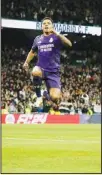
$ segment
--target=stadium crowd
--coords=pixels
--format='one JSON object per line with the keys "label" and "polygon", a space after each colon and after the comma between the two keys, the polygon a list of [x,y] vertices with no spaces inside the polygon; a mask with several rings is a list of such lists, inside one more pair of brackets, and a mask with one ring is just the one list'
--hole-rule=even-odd
{"label": "stadium crowd", "polygon": [[[61,72],[62,93],[62,98],[58,111],[58,107],[54,103],[52,108],[50,99],[46,97],[48,96],[44,82],[42,83],[42,87],[41,94],[42,92],[43,103],[40,103],[40,107],[38,104],[36,95],[34,91],[31,74],[30,73],[36,61],[37,57],[30,63],[30,69],[27,73],[23,68],[23,64],[28,52],[29,51],[23,48],[18,48],[5,46],[1,53],[2,57],[1,62],[2,63],[1,70],[1,89],[2,113],[25,113],[38,112],[42,112],[57,113],[55,114],[62,113],[72,113],[70,114],[78,113],[82,114],[83,113],[93,114],[94,113],[100,113],[101,111],[101,70],[99,62],[100,53],[92,50],[88,51],[77,51],[73,50],[68,53],[64,50],[62,51],[61,56],[61,67],[60,74]],[[76,63],[72,63],[72,61],[74,58],[81,57],[82,59],[76,61]]]}
{"label": "stadium crowd", "polygon": [[100,1],[96,0],[93,1],[91,0],[86,1],[82,0],[75,1],[73,0],[57,0],[57,3],[55,3],[55,0],[47,1],[48,0],[43,0],[43,4],[41,0],[28,1],[26,0],[19,1],[21,0],[9,0],[5,1],[6,0],[2,1],[2,11],[1,16],[7,18],[27,20],[41,21],[45,16],[50,16],[53,20],[54,18],[54,22],[66,22],[70,24],[75,24],[88,25],[86,24],[95,25],[100,25],[101,23],[101,6]]}

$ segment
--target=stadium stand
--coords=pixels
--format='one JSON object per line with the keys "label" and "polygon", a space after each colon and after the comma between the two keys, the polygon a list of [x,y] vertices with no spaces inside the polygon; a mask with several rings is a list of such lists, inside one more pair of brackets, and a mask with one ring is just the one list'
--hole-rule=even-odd
{"label": "stadium stand", "polygon": [[75,24],[88,25],[86,24],[95,25],[100,25],[101,23],[101,6],[100,1],[94,0],[95,1],[90,0],[86,1],[82,0],[77,1],[71,0],[58,0],[56,4],[54,0],[49,1],[45,0],[43,1],[43,5],[41,0],[27,1],[28,0],[23,1],[17,0],[6,0],[8,1],[3,0],[1,6],[2,4],[2,11],[1,16],[5,18],[19,19],[26,20],[33,20],[38,21],[42,20],[43,17],[48,16],[49,16],[54,19],[54,22],[66,22],[70,24]]}

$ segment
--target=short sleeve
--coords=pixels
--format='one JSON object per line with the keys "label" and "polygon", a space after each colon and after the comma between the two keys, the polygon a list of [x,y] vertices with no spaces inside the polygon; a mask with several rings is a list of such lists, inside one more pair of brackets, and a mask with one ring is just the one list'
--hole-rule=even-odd
{"label": "short sleeve", "polygon": [[38,50],[37,49],[37,37],[36,37],[33,42],[32,48],[30,48],[34,51]]}

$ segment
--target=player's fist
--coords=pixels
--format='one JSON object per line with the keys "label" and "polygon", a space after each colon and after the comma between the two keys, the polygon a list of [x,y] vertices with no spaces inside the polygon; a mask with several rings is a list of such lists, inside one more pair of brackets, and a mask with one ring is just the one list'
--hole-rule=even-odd
{"label": "player's fist", "polygon": [[51,30],[51,33],[55,33],[53,34],[57,35],[60,34],[56,31],[55,30],[53,27]]}
{"label": "player's fist", "polygon": [[29,66],[27,62],[26,61],[23,65],[23,68],[26,70],[28,70]]}

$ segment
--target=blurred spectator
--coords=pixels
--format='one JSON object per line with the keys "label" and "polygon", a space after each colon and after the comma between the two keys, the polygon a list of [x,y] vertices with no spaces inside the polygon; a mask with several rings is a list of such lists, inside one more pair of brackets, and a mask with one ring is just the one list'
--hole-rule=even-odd
{"label": "blurred spectator", "polygon": [[53,18],[54,22],[66,22],[72,24],[79,24],[100,25],[101,23],[101,14],[100,1],[96,0],[93,1],[91,0],[86,1],[82,0],[77,1],[71,0],[72,1],[63,0],[65,1],[59,0],[57,0],[57,2],[56,4],[54,0],[50,1],[44,0],[43,2],[40,0],[35,0],[31,2],[27,1],[21,1],[19,4],[19,1],[15,0],[10,1],[9,0],[5,1],[2,1],[2,11],[1,16],[6,18],[21,19],[40,21],[46,16],[51,16],[49,17]]}
{"label": "blurred spectator", "polygon": [[6,104],[7,103],[3,103],[2,107],[1,105],[2,113],[3,114],[8,114],[9,112],[8,113],[8,108]]}
{"label": "blurred spectator", "polygon": [[83,99],[85,104],[88,105],[89,105],[89,98],[88,94],[84,94],[86,93],[82,94],[81,98]]}
{"label": "blurred spectator", "polygon": [[94,106],[94,112],[97,113],[101,113],[101,105],[100,101],[97,101],[95,105]]}
{"label": "blurred spectator", "polygon": [[26,114],[30,114],[32,110],[31,109],[30,105],[26,105],[25,108],[25,112]]}
{"label": "blurred spectator", "polygon": [[18,112],[17,109],[16,105],[14,101],[12,101],[9,106],[8,108],[8,112],[11,114],[12,113],[17,113]]}

